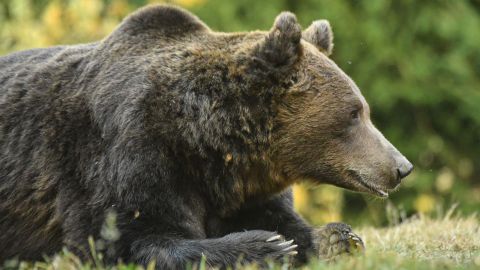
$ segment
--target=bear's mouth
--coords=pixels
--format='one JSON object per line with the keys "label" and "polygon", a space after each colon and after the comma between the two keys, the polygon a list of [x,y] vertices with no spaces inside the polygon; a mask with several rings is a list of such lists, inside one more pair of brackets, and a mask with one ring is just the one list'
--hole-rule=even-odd
{"label": "bear's mouth", "polygon": [[386,189],[381,188],[371,183],[365,179],[355,171],[353,170],[348,170],[349,175],[353,177],[353,178],[358,181],[354,181],[355,184],[354,184],[357,188],[359,192],[363,192],[378,196],[384,198],[388,198],[389,195]]}
{"label": "bear's mouth", "polygon": [[363,180],[364,179],[360,177],[359,179],[359,183],[366,189],[368,190],[368,192],[383,198],[388,198],[389,195],[387,191],[379,188]]}

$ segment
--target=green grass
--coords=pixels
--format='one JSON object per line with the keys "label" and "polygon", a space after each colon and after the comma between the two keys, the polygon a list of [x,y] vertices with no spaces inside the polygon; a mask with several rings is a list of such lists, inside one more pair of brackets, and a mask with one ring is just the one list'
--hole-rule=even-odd
{"label": "green grass", "polygon": [[[386,228],[359,228],[355,230],[364,240],[366,244],[366,250],[365,254],[352,257],[341,257],[329,262],[315,260],[300,269],[330,269],[334,270],[371,269],[480,269],[480,222],[478,216],[462,217],[453,217],[448,213],[444,219],[434,219],[423,216],[410,219],[398,225]],[[61,254],[52,258],[47,262],[27,263],[23,262],[19,264],[12,262],[12,266],[21,269],[46,269],[113,270],[131,270],[144,269],[138,266],[121,264],[108,267],[103,265],[100,254],[95,254],[96,262],[83,264],[74,256],[66,251]],[[288,269],[288,265],[272,265],[270,269]],[[258,269],[254,266],[245,266],[245,270]],[[206,269],[205,264],[191,269]],[[147,268],[153,269],[153,264]]]}
{"label": "green grass", "polygon": [[480,225],[479,220],[475,215],[467,218],[447,217],[438,221],[425,217],[415,218],[396,226],[382,229],[370,228],[365,228],[358,230],[358,234],[362,236],[366,243],[366,252],[363,256],[343,259],[333,263],[314,262],[309,265],[308,269],[480,269]]}

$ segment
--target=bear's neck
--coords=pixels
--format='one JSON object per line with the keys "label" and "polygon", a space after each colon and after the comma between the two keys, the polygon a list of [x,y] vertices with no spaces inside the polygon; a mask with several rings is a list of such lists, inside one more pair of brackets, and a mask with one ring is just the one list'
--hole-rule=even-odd
{"label": "bear's neck", "polygon": [[[295,182],[275,170],[273,165],[265,158],[254,158],[247,160],[236,160],[232,155],[227,153],[222,157],[217,157],[216,166],[204,166],[202,173],[197,174],[201,189],[208,196],[216,214],[225,217],[230,215],[247,203],[254,201],[258,201],[267,200],[283,191]],[[211,160],[206,161],[202,164],[212,164]]]}

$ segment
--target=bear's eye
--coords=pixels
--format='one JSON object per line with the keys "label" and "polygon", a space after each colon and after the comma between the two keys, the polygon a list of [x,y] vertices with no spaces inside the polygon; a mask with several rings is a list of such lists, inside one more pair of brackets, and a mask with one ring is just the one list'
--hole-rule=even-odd
{"label": "bear's eye", "polygon": [[350,115],[352,120],[356,120],[360,118],[360,110],[358,109],[354,109],[356,110],[351,111]]}

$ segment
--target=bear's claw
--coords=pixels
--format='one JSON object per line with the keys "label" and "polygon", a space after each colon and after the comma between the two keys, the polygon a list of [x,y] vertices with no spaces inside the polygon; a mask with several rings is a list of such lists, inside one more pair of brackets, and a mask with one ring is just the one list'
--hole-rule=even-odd
{"label": "bear's claw", "polygon": [[278,240],[279,240],[283,237],[280,235],[276,235],[274,236],[273,236],[267,239],[266,242],[272,242]]}
{"label": "bear's claw", "polygon": [[286,252],[284,251],[289,251],[293,249],[295,249],[299,246],[297,245],[293,245],[289,246],[281,250],[283,251]]}
{"label": "bear's claw", "polygon": [[284,243],[277,244],[280,246],[287,246],[292,244],[294,240],[292,239],[293,240],[282,242]]}

